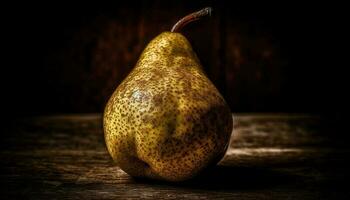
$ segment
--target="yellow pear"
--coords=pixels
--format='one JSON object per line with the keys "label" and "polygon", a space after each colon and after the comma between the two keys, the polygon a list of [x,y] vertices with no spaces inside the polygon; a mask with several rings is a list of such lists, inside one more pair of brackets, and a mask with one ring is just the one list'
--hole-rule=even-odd
{"label": "yellow pear", "polygon": [[230,109],[217,89],[207,77],[196,55],[187,39],[181,34],[177,32],[183,25],[210,13],[211,8],[206,8],[182,18],[173,28],[171,32],[163,32],[151,41],[143,51],[133,70],[117,88],[109,100],[105,108],[103,121],[106,145],[111,156],[118,166],[129,175],[137,177],[144,177],[172,181],[182,181],[193,177],[210,165],[216,164],[223,156],[228,146],[232,129],[232,117]]}

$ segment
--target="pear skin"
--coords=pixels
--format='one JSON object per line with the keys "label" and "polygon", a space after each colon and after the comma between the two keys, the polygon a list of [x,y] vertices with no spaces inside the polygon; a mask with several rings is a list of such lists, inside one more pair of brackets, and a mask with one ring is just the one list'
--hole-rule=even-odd
{"label": "pear skin", "polygon": [[109,100],[105,108],[103,121],[106,145],[111,156],[120,168],[131,176],[142,177],[172,181],[182,181],[192,178],[210,165],[216,164],[223,156],[228,146],[233,126],[231,111],[221,94],[207,77],[196,55],[187,39],[181,33],[169,32],[163,32],[151,41],[144,50],[133,70],[117,88]]}

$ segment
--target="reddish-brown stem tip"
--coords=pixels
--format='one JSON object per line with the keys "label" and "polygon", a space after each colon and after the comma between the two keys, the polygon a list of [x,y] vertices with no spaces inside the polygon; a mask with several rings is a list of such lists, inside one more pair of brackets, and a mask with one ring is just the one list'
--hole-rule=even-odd
{"label": "reddish-brown stem tip", "polygon": [[195,12],[190,14],[186,16],[181,19],[172,27],[171,32],[178,32],[183,27],[189,23],[193,21],[199,20],[201,18],[208,15],[210,16],[212,11],[212,9],[211,7],[207,7]]}

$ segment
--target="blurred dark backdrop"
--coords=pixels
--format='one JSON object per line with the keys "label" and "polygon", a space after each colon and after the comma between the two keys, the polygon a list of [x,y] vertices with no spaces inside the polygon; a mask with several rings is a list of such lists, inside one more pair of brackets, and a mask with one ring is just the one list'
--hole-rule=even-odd
{"label": "blurred dark backdrop", "polygon": [[299,112],[341,115],[345,103],[342,93],[346,93],[343,66],[338,63],[340,49],[336,45],[341,46],[342,38],[340,29],[344,26],[340,14],[333,5],[279,4],[251,3],[244,5],[233,2],[219,1],[163,1],[159,0],[141,1],[128,0],[111,4],[97,3],[88,4],[56,3],[24,4],[5,7],[5,27],[3,31],[6,36],[2,38],[7,53],[2,66],[3,106],[6,114],[25,115],[69,113],[102,112],[106,102],[114,90],[132,69],[145,45],[153,38],[163,31],[168,31],[176,21],[185,15],[206,6],[212,6],[214,10],[212,17],[190,24],[183,30],[183,34],[189,39],[209,76],[228,102],[233,112]]}

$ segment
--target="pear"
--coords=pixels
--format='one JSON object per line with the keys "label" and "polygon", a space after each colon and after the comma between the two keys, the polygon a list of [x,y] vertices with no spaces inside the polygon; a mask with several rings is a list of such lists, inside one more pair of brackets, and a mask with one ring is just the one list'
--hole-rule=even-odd
{"label": "pear", "polygon": [[163,32],[151,41],[144,50],[134,68],[118,87],[110,98],[105,108],[103,121],[106,146],[112,158],[122,170],[134,177],[143,177],[171,181],[182,181],[192,178],[211,165],[215,165],[223,156],[227,149],[232,129],[232,115],[230,109],[217,89],[207,77],[196,55],[187,39],[181,34],[176,31],[185,24],[211,13],[209,7],[189,15],[180,20],[174,27],[171,32]]}

